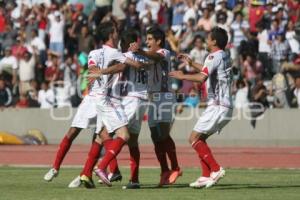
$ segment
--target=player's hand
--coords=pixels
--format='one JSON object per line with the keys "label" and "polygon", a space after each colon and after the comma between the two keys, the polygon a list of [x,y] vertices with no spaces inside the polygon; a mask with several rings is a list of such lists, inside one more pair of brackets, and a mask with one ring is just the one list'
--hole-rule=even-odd
{"label": "player's hand", "polygon": [[96,67],[92,67],[88,69],[88,74],[87,78],[90,86],[97,78],[99,78],[101,75],[101,69],[100,69]]}
{"label": "player's hand", "polygon": [[191,66],[193,61],[192,60],[189,56],[190,55],[184,54],[179,54],[177,57],[179,60],[187,65],[190,65]]}
{"label": "player's hand", "polygon": [[138,52],[140,48],[139,44],[136,42],[132,43],[130,43],[130,48],[129,46],[128,50],[134,52]]}
{"label": "player's hand", "polygon": [[184,74],[182,71],[171,71],[170,73],[169,71],[169,76],[173,78],[181,80],[182,78],[183,80]]}

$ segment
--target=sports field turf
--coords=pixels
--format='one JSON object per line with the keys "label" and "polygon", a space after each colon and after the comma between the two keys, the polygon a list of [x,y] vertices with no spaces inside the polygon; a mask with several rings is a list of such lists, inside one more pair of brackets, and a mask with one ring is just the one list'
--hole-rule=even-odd
{"label": "sports field turf", "polygon": [[231,200],[235,199],[242,200],[277,200],[296,200],[300,199],[300,170],[257,170],[235,169],[227,169],[225,178],[220,181],[218,185],[208,189],[193,189],[188,187],[188,183],[194,180],[199,174],[199,170],[195,168],[184,169],[183,177],[180,178],[176,184],[168,187],[160,188],[156,188],[156,184],[159,179],[159,169],[141,169],[140,176],[141,177],[142,189],[138,190],[121,190],[122,184],[126,184],[128,179],[129,169],[123,167],[122,172],[124,176],[122,183],[115,183],[111,189],[97,183],[97,189],[88,189],[82,188],[72,189],[66,188],[69,183],[78,173],[80,169],[61,169],[59,176],[50,183],[44,182],[42,178],[48,169],[44,168],[27,168],[5,167],[0,167],[0,200],[79,200],[106,199],[104,200],[116,199],[133,200],[138,199],[143,200],[152,199],[156,200],[175,199],[183,200],[187,199],[212,200]]}

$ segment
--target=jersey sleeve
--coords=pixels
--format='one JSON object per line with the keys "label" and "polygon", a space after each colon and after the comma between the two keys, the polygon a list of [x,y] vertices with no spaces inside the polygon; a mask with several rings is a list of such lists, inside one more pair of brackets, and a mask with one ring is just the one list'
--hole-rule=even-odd
{"label": "jersey sleeve", "polygon": [[166,60],[169,56],[170,58],[170,52],[166,49],[160,49],[156,52],[165,58]]}
{"label": "jersey sleeve", "polygon": [[88,60],[88,67],[97,66],[97,62],[95,52],[94,53],[93,51],[89,53]]}
{"label": "jersey sleeve", "polygon": [[216,70],[219,63],[218,62],[218,58],[217,58],[213,55],[208,55],[206,59],[205,60],[204,65],[202,69],[201,73],[207,76],[208,76],[214,72]]}

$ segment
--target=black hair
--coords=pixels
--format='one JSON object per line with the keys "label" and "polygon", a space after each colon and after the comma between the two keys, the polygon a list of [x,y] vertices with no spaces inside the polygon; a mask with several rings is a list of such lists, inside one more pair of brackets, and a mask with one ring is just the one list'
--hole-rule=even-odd
{"label": "black hair", "polygon": [[193,40],[193,44],[195,44],[196,40],[199,39],[202,41],[200,42],[204,42],[204,38],[200,35],[195,35]]}
{"label": "black hair", "polygon": [[165,45],[165,33],[157,26],[153,26],[149,28],[146,33],[148,36],[148,34],[152,35],[155,40],[158,41],[156,40],[161,40],[160,47],[162,47],[162,49]]}
{"label": "black hair", "polygon": [[106,42],[110,39],[109,38],[110,34],[114,33],[114,32],[116,29],[115,23],[114,23],[110,21],[109,22],[105,22],[100,24],[97,30],[98,34],[97,34],[99,38],[98,39],[105,43]]}
{"label": "black hair", "polygon": [[226,30],[225,30],[222,28],[218,27],[214,27],[211,31],[210,35],[212,40],[216,40],[216,44],[219,48],[224,50],[227,44],[228,40],[228,36]]}
{"label": "black hair", "polygon": [[127,49],[129,48],[129,44],[135,42],[137,42],[138,38],[138,34],[134,31],[133,30],[129,30],[124,32],[121,34],[120,43],[121,41],[121,47],[123,47]]}

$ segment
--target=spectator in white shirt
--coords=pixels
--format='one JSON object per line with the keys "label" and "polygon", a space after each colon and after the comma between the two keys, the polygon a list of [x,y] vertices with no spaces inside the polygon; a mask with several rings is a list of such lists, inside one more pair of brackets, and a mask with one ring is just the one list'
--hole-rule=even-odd
{"label": "spectator in white shirt", "polygon": [[17,67],[18,69],[17,61],[16,57],[11,54],[11,49],[10,47],[6,47],[5,50],[5,55],[0,61],[0,74],[2,73],[3,76],[7,76],[12,77],[12,84],[15,85],[17,81]]}
{"label": "spectator in white shirt", "polygon": [[49,109],[54,107],[55,101],[55,97],[54,93],[52,89],[49,89],[49,86],[47,82],[43,82],[41,85],[41,89],[38,94],[38,101],[40,104],[40,108],[45,109]]}
{"label": "spectator in white shirt", "polygon": [[25,52],[24,56],[20,59],[19,64],[19,69],[18,74],[20,82],[19,86],[19,90],[20,94],[26,94],[30,89],[31,91],[30,81],[34,79],[35,77],[35,71],[36,59],[36,55],[35,51],[36,51],[35,49],[32,55],[27,51]]}
{"label": "spectator in white shirt", "polygon": [[48,15],[48,18],[50,22],[49,32],[50,38],[50,44],[49,46],[50,50],[51,50],[59,54],[63,61],[64,43],[64,29],[65,23],[62,15],[59,11],[55,11],[55,12]]}

